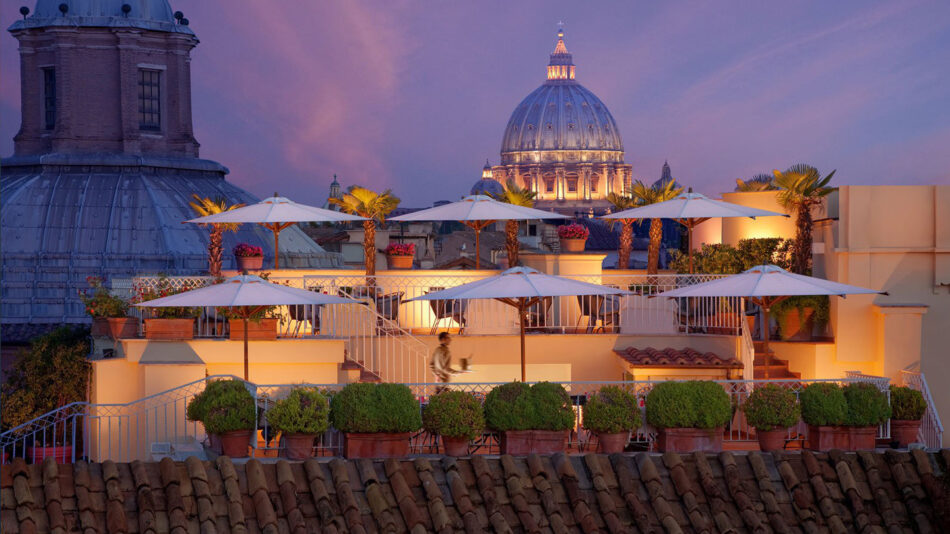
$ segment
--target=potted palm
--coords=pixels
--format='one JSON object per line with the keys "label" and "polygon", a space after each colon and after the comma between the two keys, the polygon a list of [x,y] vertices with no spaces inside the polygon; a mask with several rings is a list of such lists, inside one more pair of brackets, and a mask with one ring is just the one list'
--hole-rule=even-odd
{"label": "potted palm", "polygon": [[450,390],[441,392],[431,397],[423,412],[423,426],[427,432],[440,436],[446,456],[466,456],[469,451],[469,442],[484,431],[485,423],[481,404],[475,396],[467,392]]}
{"label": "potted palm", "polygon": [[293,388],[287,397],[276,401],[272,407],[265,413],[269,426],[281,433],[280,441],[283,446],[283,452],[287,458],[297,460],[312,457],[314,440],[328,429],[329,421],[329,405],[327,399],[316,387],[301,387]]}
{"label": "potted palm", "polygon": [[659,451],[689,452],[694,451],[717,452],[722,450],[723,428],[733,417],[733,408],[729,397],[721,385],[710,381],[684,381],[680,382],[664,382],[657,385],[651,390],[646,399],[646,409],[647,421],[659,430],[656,444]]}
{"label": "potted palm", "polygon": [[415,244],[411,243],[404,244],[402,243],[391,243],[386,247],[385,252],[387,258],[387,262],[390,269],[412,269],[415,250]]}
{"label": "potted palm", "polygon": [[378,193],[360,186],[351,186],[341,199],[333,198],[328,200],[333,204],[340,207],[343,212],[368,218],[363,223],[364,235],[363,244],[366,269],[367,285],[375,286],[376,258],[376,249],[375,239],[377,223],[384,223],[387,216],[399,205],[400,199],[392,194],[390,190]]}
{"label": "potted palm", "polygon": [[[647,186],[638,180],[632,185],[631,196],[640,205],[647,205],[672,200],[683,191],[683,187],[678,187],[675,180],[670,179],[651,186]],[[647,274],[654,274],[658,273],[660,251],[662,240],[662,219],[655,218],[650,221],[649,235]]]}
{"label": "potted palm", "polygon": [[563,252],[584,252],[586,241],[589,236],[589,231],[585,226],[575,223],[567,225],[562,225],[557,227],[557,231],[560,243],[560,250]]}
{"label": "potted palm", "polygon": [[806,341],[813,339],[813,332],[824,332],[829,320],[830,301],[828,295],[791,296],[772,306],[770,312],[778,324],[779,334],[783,340]]}
{"label": "potted palm", "polygon": [[570,398],[561,385],[547,382],[541,382],[531,386],[521,382],[512,382],[494,388],[487,396],[484,404],[485,420],[488,427],[499,433],[501,454],[524,455],[533,453],[544,454],[551,454],[564,451],[569,432],[574,427],[575,417]]}
{"label": "potted palm", "polygon": [[[629,261],[633,246],[633,224],[637,219],[625,218],[623,219],[607,219],[611,229],[616,222],[621,225],[619,237],[617,269],[628,269],[630,265]],[[612,192],[607,194],[607,199],[616,211],[623,211],[629,209],[635,208],[640,204],[632,197],[619,194]]]}
{"label": "potted palm", "polygon": [[849,450],[874,450],[876,438],[878,426],[886,422],[891,416],[891,408],[886,394],[873,384],[865,382],[853,382],[842,388],[848,409],[847,422],[849,434]]}
{"label": "potted palm", "polygon": [[814,450],[825,451],[833,449],[847,449],[851,446],[848,430],[844,425],[847,421],[848,415],[848,403],[839,384],[828,382],[808,384],[801,392],[800,397],[802,418],[808,426],[808,439],[809,447]]}
{"label": "potted palm", "polygon": [[[520,188],[513,179],[507,179],[504,192],[499,194],[491,194],[492,198],[498,201],[518,206],[533,208],[537,194],[528,188]],[[519,222],[516,220],[507,220],[505,226],[505,242],[507,262],[509,268],[519,265],[519,257],[520,243],[518,239]]]}
{"label": "potted palm", "polygon": [[263,247],[251,245],[247,243],[240,243],[234,247],[232,251],[235,257],[237,267],[238,271],[245,271],[258,270],[262,269],[263,261]]}
{"label": "potted palm", "polygon": [[761,451],[768,451],[783,450],[788,434],[788,428],[797,423],[801,416],[801,410],[795,394],[787,389],[773,384],[769,384],[756,388],[749,396],[742,407],[749,425],[755,428]]}
{"label": "potted palm", "polygon": [[91,290],[80,292],[80,297],[88,313],[93,319],[91,330],[91,335],[95,337],[107,337],[115,339],[124,339],[138,337],[138,321],[134,318],[127,316],[128,308],[128,302],[121,298],[112,294],[106,287],[101,277],[90,276],[86,278]]}
{"label": "potted palm", "polygon": [[[199,309],[187,307],[162,307],[158,308],[150,308],[148,312],[150,316],[144,319],[144,333],[146,339],[159,340],[189,340],[194,338],[195,319],[199,313]],[[137,286],[133,302],[138,303],[145,302],[159,298],[179,294],[189,289],[182,286],[174,286],[165,275],[161,275],[155,285]]]}
{"label": "potted palm", "polygon": [[598,439],[597,452],[606,453],[618,453],[623,451],[628,441],[630,433],[641,425],[640,409],[635,395],[617,386],[605,386],[587,399],[583,412],[583,427],[596,434]]}
{"label": "potted palm", "polygon": [[890,427],[892,438],[899,443],[899,447],[906,448],[909,444],[917,442],[922,419],[926,409],[926,403],[921,392],[905,386],[892,386],[890,388],[890,403],[892,411]]}
{"label": "potted palm", "polygon": [[248,447],[255,428],[257,412],[254,399],[242,380],[217,380],[208,382],[204,391],[192,398],[187,405],[186,415],[189,420],[202,423],[211,438],[212,449],[220,448],[220,452],[232,458],[240,458],[248,456]]}
{"label": "potted palm", "polygon": [[787,211],[796,214],[796,233],[795,242],[792,248],[790,271],[797,274],[810,275],[812,268],[812,209],[821,205],[825,197],[837,189],[828,185],[834,175],[835,171],[822,178],[817,169],[807,164],[797,164],[783,172],[773,171],[775,178],[773,183],[779,190],[777,200]]}
{"label": "potted palm", "polygon": [[419,403],[409,387],[401,384],[387,383],[350,383],[332,397],[330,411],[330,420],[334,428],[344,433],[344,456],[348,458],[397,458],[407,456],[410,450],[409,437],[422,426]]}
{"label": "potted palm", "polygon": [[[208,225],[210,230],[208,250],[209,274],[213,277],[220,277],[222,268],[222,245],[223,231],[236,231],[240,225],[236,223],[213,223]],[[194,201],[188,203],[199,217],[203,217],[217,214],[243,207],[243,203],[228,205],[226,200],[222,198],[213,199],[192,194]]]}

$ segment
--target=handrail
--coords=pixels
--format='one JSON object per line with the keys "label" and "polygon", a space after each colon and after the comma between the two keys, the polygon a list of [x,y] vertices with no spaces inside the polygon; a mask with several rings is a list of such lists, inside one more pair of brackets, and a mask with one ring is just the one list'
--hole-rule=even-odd
{"label": "handrail", "polygon": [[929,386],[923,373],[918,371],[902,370],[901,372],[902,384],[916,390],[920,391],[924,398],[927,407],[923,416],[921,427],[918,433],[918,439],[928,448],[937,449],[942,447],[943,434],[944,430],[939,414],[935,408]]}
{"label": "handrail", "polygon": [[740,360],[743,365],[743,377],[747,380],[754,380],[754,366],[755,348],[753,339],[744,314],[745,308],[743,300],[742,313],[740,315]]}

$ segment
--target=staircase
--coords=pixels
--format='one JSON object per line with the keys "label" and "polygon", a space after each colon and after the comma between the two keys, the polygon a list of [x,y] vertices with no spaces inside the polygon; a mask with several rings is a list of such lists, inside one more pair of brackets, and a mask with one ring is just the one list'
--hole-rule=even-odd
{"label": "staircase", "polygon": [[339,368],[343,376],[341,378],[343,383],[362,382],[382,382],[381,377],[376,373],[368,369],[361,363],[346,357],[343,363],[341,363]]}
{"label": "staircase", "polygon": [[755,340],[754,345],[755,350],[753,362],[754,374],[753,372],[754,379],[766,379],[766,369],[768,369],[768,379],[800,379],[802,374],[790,371],[787,360],[778,359],[773,351],[769,349],[769,365],[766,367],[766,355],[763,349],[763,343]]}

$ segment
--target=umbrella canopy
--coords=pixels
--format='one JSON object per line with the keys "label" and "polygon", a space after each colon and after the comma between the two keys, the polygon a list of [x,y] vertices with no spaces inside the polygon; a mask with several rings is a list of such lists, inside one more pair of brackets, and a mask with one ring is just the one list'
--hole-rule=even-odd
{"label": "umbrella canopy", "polygon": [[494,299],[518,309],[520,324],[521,352],[521,369],[522,381],[526,380],[525,333],[525,326],[527,310],[539,302],[545,297],[603,295],[631,295],[628,291],[541,273],[533,268],[525,267],[513,267],[495,276],[413,298],[409,301],[475,299]]}
{"label": "umbrella canopy", "polygon": [[459,221],[474,229],[476,233],[476,269],[480,263],[480,253],[479,235],[481,230],[496,221],[503,220],[529,220],[552,219],[565,219],[570,217],[555,213],[501,202],[484,195],[469,195],[459,201],[391,218],[390,221],[400,222],[419,221]]}
{"label": "umbrella canopy", "polygon": [[609,219],[660,219],[664,218],[673,219],[687,227],[689,240],[689,270],[693,273],[692,246],[692,231],[695,226],[711,218],[730,217],[747,217],[752,218],[770,216],[782,216],[786,217],[790,215],[711,199],[699,193],[695,193],[690,190],[670,200],[617,212],[606,215],[600,218]]}
{"label": "umbrella canopy", "polygon": [[330,222],[363,221],[364,217],[353,215],[296,203],[276,194],[255,204],[215,214],[188,220],[188,223],[208,224],[225,223],[256,223],[273,230],[275,243],[275,268],[279,268],[279,232],[284,229],[298,222]]}
{"label": "umbrella canopy", "polygon": [[222,282],[173,295],[135,304],[139,307],[227,307],[233,309],[244,320],[244,379],[248,380],[248,352],[247,323],[250,316],[267,307],[279,305],[317,305],[354,303],[350,299],[294,288],[268,282],[260,277],[246,274],[229,278]]}

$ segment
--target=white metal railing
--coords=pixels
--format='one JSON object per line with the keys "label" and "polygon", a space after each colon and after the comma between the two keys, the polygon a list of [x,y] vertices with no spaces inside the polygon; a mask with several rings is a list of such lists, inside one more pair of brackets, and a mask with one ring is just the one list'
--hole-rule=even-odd
{"label": "white metal railing", "polygon": [[938,449],[942,447],[943,427],[938,413],[936,409],[925,377],[923,373],[918,371],[902,370],[901,373],[902,384],[916,390],[921,392],[923,396],[927,407],[922,420],[920,430],[918,434],[918,440],[930,449]]}
{"label": "white metal railing", "polygon": [[[101,404],[75,403],[0,434],[0,448],[4,453],[3,462],[18,456],[36,463],[55,453],[42,445],[58,445],[66,448],[62,460],[116,461],[149,460],[173,451],[178,455],[203,454],[202,445],[210,445],[202,424],[186,420],[187,403],[205,387],[207,380],[235,377],[213,376],[125,404]],[[755,433],[745,420],[741,407],[753,389],[765,384],[776,384],[798,394],[806,385],[817,382],[834,382],[844,384],[857,381],[871,381],[886,388],[888,379],[878,377],[852,376],[841,379],[815,380],[718,380],[733,401],[734,415],[724,430],[724,441],[754,441]],[[594,438],[581,426],[587,397],[605,385],[619,386],[637,395],[645,417],[646,396],[658,381],[597,382],[561,382],[570,394],[576,415],[576,423],[569,440],[572,450],[588,450]],[[279,435],[267,425],[266,411],[274,401],[283,397],[300,384],[258,385],[247,382],[246,386],[257,402],[257,436],[250,444],[253,456],[272,455],[280,445]],[[335,429],[330,429],[317,441],[315,453],[323,455],[339,455],[342,437]],[[413,452],[436,452],[437,443],[435,437],[422,432],[412,438]],[[645,451],[651,447],[657,432],[645,424],[630,436]],[[807,424],[800,422],[789,430],[786,447],[801,447],[808,434]],[[471,392],[482,398],[498,383],[453,383],[450,388]],[[478,452],[497,452],[497,442],[493,434],[487,433],[474,442]],[[410,387],[424,405],[429,391],[440,384],[410,382]],[[313,385],[331,395],[342,388],[344,384]],[[928,394],[928,411],[933,409]]]}
{"label": "white metal railing", "polygon": [[738,341],[739,345],[739,358],[743,365],[743,378],[747,380],[754,380],[754,369],[755,347],[748,323],[745,319],[744,308],[744,303],[742,309],[742,313],[740,313],[741,323],[740,329],[741,335]]}

